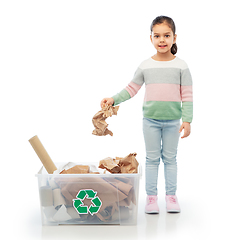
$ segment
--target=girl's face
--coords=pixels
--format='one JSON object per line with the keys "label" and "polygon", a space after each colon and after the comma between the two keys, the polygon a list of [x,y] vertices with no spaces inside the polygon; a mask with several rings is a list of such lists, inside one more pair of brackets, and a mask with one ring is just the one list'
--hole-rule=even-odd
{"label": "girl's face", "polygon": [[174,35],[171,29],[166,23],[161,23],[163,24],[158,24],[153,27],[153,30],[151,36],[150,34],[151,41],[155,48],[156,48],[157,52],[163,54],[167,53],[171,53],[171,51],[170,51],[172,46],[176,41],[176,39],[177,35]]}

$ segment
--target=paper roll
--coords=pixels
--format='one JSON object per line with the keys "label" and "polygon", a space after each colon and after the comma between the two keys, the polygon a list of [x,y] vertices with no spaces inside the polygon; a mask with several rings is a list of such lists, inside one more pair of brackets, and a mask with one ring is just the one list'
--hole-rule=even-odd
{"label": "paper roll", "polygon": [[52,188],[48,186],[44,186],[39,189],[40,194],[41,206],[45,207],[52,206],[53,206],[53,197]]}
{"label": "paper roll", "polygon": [[45,168],[49,174],[53,174],[54,171],[58,169],[56,167],[55,165],[48,154],[44,147],[40,141],[37,135],[29,139],[29,141],[35,151],[42,163]]}
{"label": "paper roll", "polygon": [[59,206],[64,205],[66,204],[65,200],[61,193],[61,191],[58,187],[57,189],[54,189],[53,192],[54,206],[55,208]]}

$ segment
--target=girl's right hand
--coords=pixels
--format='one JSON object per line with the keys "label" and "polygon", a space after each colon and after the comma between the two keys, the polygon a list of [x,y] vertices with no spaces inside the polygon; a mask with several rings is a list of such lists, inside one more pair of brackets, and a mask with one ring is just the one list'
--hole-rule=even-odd
{"label": "girl's right hand", "polygon": [[103,100],[102,98],[101,105],[102,108],[107,105],[113,105],[114,103],[114,99],[112,98],[104,98]]}

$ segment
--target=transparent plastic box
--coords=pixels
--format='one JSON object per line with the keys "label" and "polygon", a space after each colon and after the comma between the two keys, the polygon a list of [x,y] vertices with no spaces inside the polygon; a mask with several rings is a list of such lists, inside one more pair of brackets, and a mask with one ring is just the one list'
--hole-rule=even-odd
{"label": "transparent plastic box", "polygon": [[[108,224],[135,225],[137,222],[138,205],[139,183],[141,175],[141,169],[139,165],[138,170],[139,173],[129,174],[48,174],[43,166],[37,174],[40,200],[42,225],[79,224]],[[89,165],[87,164],[83,164],[77,163],[77,165]]]}

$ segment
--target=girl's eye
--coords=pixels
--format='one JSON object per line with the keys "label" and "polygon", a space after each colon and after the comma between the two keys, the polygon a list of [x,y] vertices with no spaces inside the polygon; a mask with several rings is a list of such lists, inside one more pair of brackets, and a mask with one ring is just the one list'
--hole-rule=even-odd
{"label": "girl's eye", "polygon": [[153,37],[157,38],[160,36],[156,35]]}
{"label": "girl's eye", "polygon": [[170,37],[170,35],[165,35],[166,38]]}

